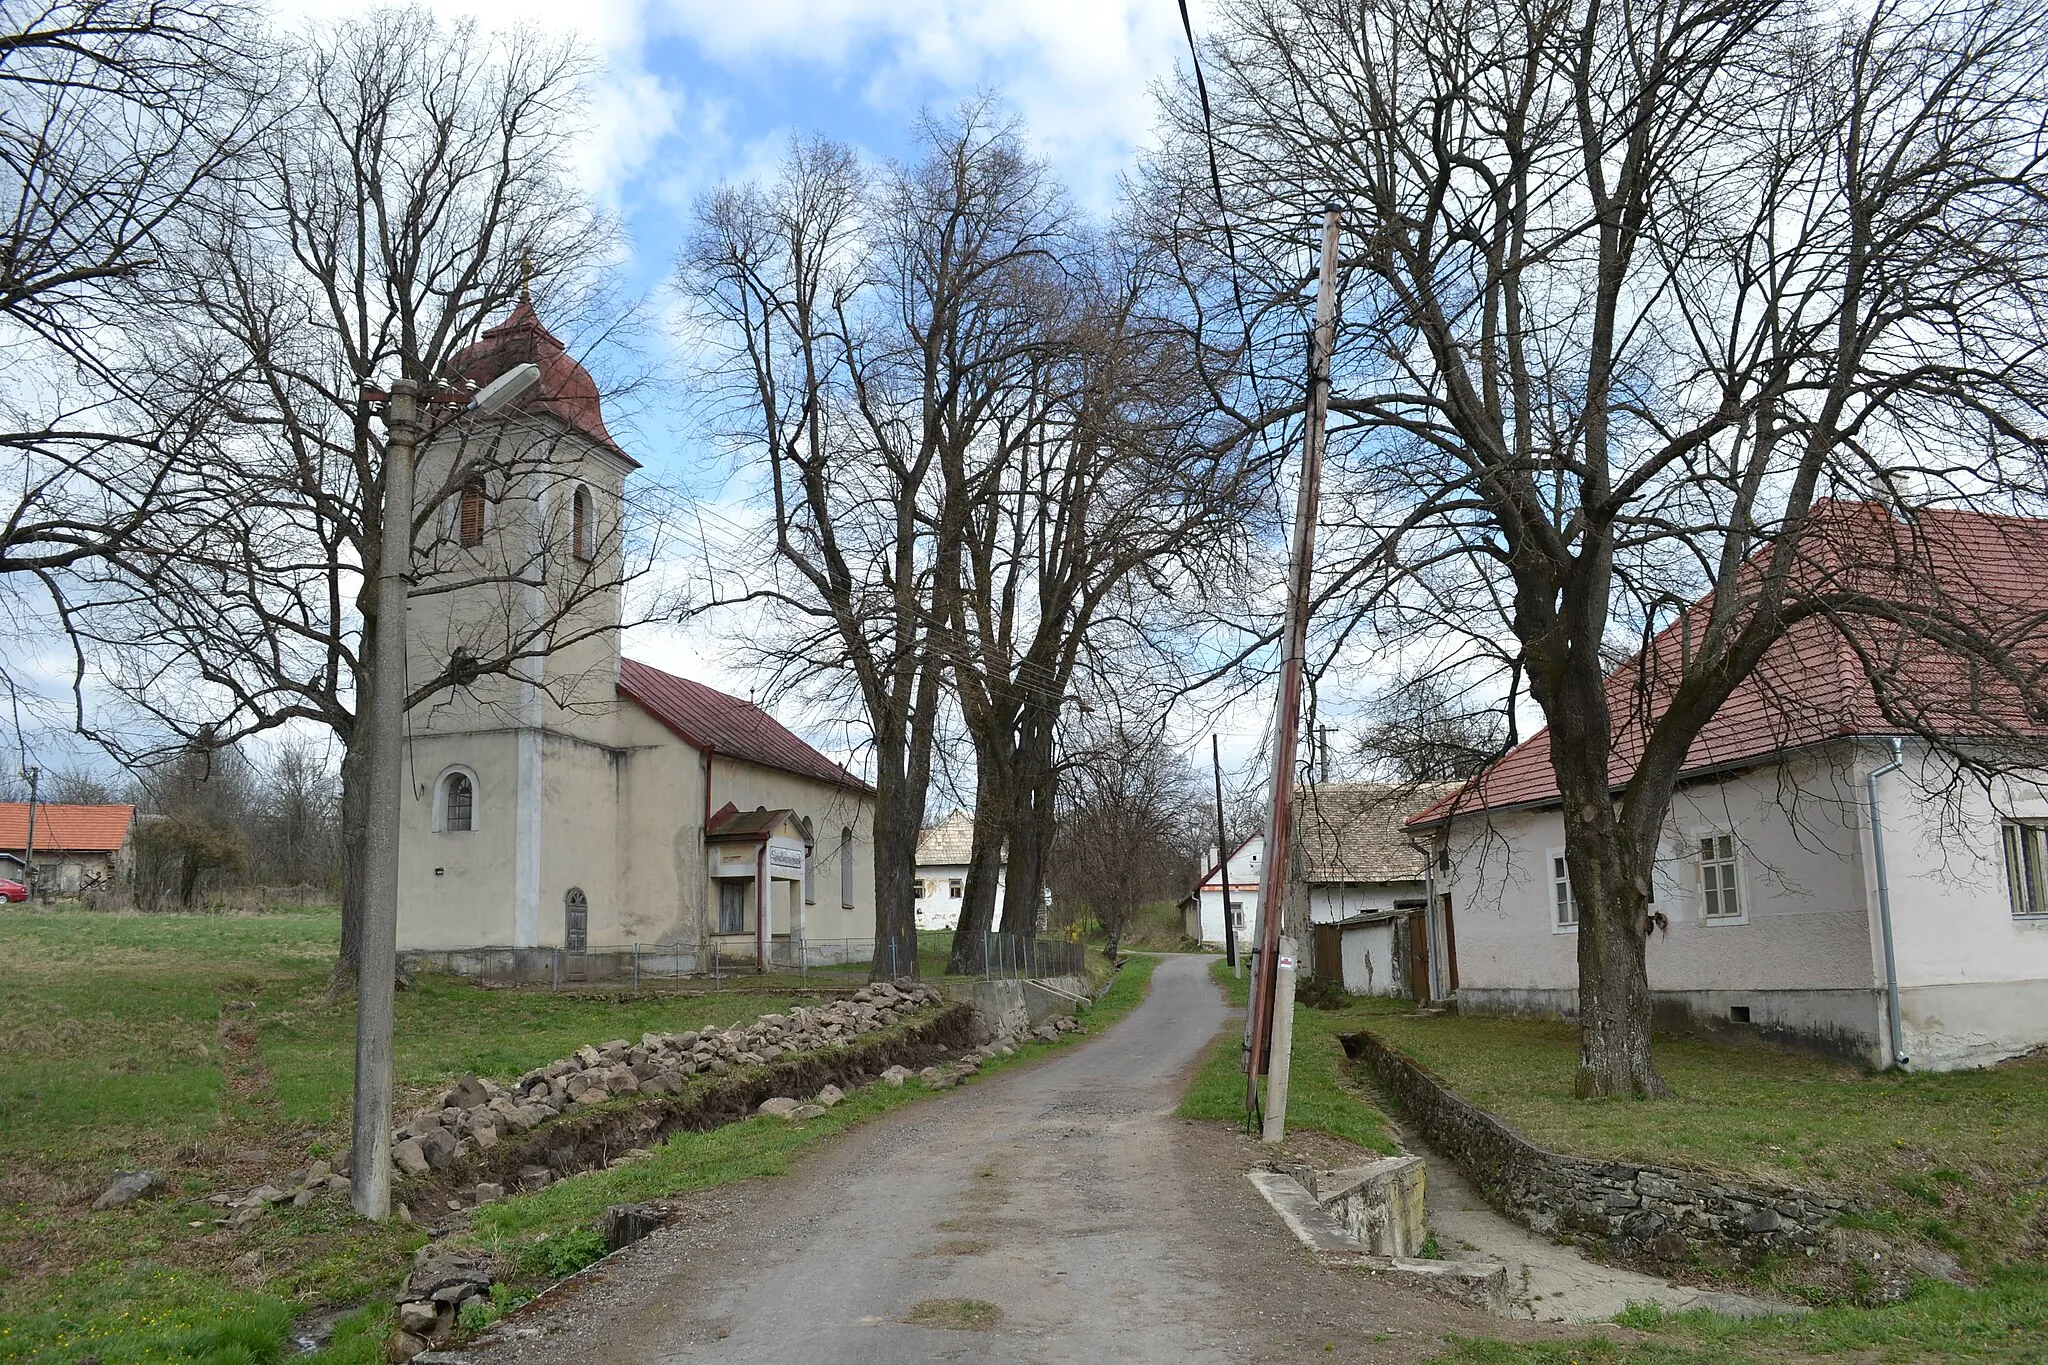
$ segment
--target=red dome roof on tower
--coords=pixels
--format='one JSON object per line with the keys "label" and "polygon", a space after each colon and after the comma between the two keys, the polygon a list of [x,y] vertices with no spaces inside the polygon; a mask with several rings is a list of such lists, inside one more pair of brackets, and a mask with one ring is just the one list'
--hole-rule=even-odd
{"label": "red dome roof on tower", "polygon": [[526,412],[546,412],[614,452],[631,460],[610,436],[603,419],[599,391],[588,371],[567,353],[566,346],[540,323],[530,298],[523,294],[516,308],[504,321],[484,331],[478,341],[456,353],[446,367],[448,378],[454,383],[478,389],[519,365],[532,362],[541,369],[537,387],[515,406]]}

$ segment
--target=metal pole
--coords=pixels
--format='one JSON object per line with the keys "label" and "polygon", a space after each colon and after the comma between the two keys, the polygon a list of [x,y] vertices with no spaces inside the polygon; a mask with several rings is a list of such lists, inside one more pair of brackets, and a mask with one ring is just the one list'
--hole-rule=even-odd
{"label": "metal pole", "polygon": [[362,710],[368,749],[363,921],[358,970],[356,1076],[352,1128],[351,1196],[354,1209],[361,1215],[380,1222],[390,1215],[390,1128],[392,1115],[398,865],[406,673],[406,615],[411,573],[414,447],[419,435],[419,389],[416,381],[400,378],[393,382],[383,415],[387,431],[376,599],[378,619],[368,691]]}
{"label": "metal pole", "polygon": [[633,990],[636,995],[640,992],[640,947],[636,942],[633,946]]}
{"label": "metal pole", "polygon": [[1250,1014],[1250,1052],[1247,1061],[1246,1112],[1258,1110],[1258,1075],[1270,1070],[1274,1084],[1284,1092],[1289,1057],[1280,1049],[1269,1049],[1276,1003],[1281,913],[1291,859],[1292,800],[1306,638],[1333,350],[1339,211],[1332,207],[1325,212],[1309,385],[1310,391],[1296,515],[1273,742],[1272,800],[1261,879],[1259,937],[1260,949]]}
{"label": "metal pole", "polygon": [[[1217,735],[1212,732],[1212,768],[1214,780],[1218,859],[1218,871],[1220,880],[1227,961],[1236,977],[1241,972],[1236,937],[1236,931],[1230,908],[1229,858],[1220,770],[1220,747]],[[1199,905],[1200,892],[1198,887],[1197,896]]]}

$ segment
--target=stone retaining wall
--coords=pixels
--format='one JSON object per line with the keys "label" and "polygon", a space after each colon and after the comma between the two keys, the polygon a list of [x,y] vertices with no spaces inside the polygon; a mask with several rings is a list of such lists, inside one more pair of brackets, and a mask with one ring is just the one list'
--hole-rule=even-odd
{"label": "stone retaining wall", "polygon": [[1565,1236],[1619,1259],[1687,1260],[1752,1263],[1766,1256],[1818,1255],[1845,1204],[1804,1190],[1730,1184],[1702,1173],[1570,1156],[1542,1149],[1487,1112],[1458,1097],[1440,1078],[1375,1035],[1363,1031],[1343,1037],[1344,1050],[1395,1096],[1422,1136],[1458,1164],[1492,1203],[1539,1234]]}

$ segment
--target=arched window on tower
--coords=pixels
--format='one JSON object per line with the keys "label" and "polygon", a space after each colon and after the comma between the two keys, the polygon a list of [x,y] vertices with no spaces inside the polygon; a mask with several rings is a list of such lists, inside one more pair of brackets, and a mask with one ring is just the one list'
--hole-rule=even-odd
{"label": "arched window on tower", "polygon": [[572,506],[572,542],[574,555],[578,560],[588,561],[593,558],[593,523],[591,497],[587,488],[579,486],[575,491]]}
{"label": "arched window on tower", "polygon": [[486,497],[482,476],[473,476],[464,485],[459,495],[457,520],[458,539],[460,546],[473,547],[481,544],[485,527]]}
{"label": "arched window on tower", "polygon": [[469,832],[474,829],[475,803],[474,779],[465,771],[451,771],[444,776],[441,783],[440,802],[441,809],[440,829],[444,832]]}

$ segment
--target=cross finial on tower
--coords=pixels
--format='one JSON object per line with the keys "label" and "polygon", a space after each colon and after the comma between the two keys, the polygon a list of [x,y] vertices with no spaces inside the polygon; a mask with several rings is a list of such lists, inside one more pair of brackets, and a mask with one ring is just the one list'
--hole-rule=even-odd
{"label": "cross finial on tower", "polygon": [[534,272],[530,250],[522,249],[520,259],[520,302],[531,304],[530,287]]}

